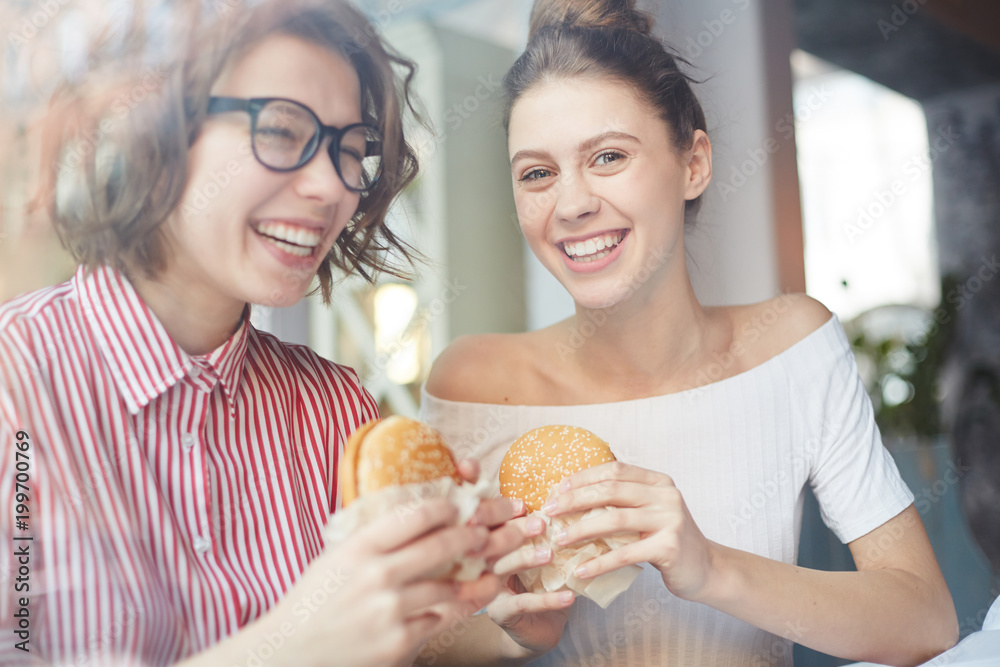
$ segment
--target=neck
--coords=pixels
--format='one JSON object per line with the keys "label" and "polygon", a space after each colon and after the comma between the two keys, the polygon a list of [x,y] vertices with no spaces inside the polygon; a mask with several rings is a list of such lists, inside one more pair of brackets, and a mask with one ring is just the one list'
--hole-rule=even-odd
{"label": "neck", "polygon": [[720,329],[711,312],[698,302],[685,269],[662,284],[638,290],[625,301],[609,309],[589,310],[578,306],[576,315],[567,322],[581,334],[577,340],[583,339],[573,356],[584,376],[595,379],[616,391],[648,395],[685,388],[692,371],[698,367],[705,354],[716,342]]}
{"label": "neck", "polygon": [[222,301],[217,294],[208,292],[176,279],[176,273],[167,271],[153,279],[145,278],[141,272],[135,272],[130,276],[133,286],[160,321],[171,338],[185,352],[194,356],[210,353],[224,343],[236,331],[246,304],[233,300]]}

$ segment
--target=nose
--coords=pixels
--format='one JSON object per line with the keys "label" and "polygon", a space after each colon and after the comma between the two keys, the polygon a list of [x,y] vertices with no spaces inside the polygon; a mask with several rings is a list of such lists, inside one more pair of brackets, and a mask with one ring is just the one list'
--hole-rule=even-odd
{"label": "nose", "polygon": [[302,197],[324,205],[336,204],[348,197],[357,197],[358,195],[348,190],[337,172],[329,152],[324,149],[319,149],[309,162],[294,172],[295,177],[293,186],[297,194]]}
{"label": "nose", "polygon": [[561,178],[555,193],[556,199],[554,213],[561,221],[572,222],[582,221],[600,210],[600,200],[593,191],[590,184],[584,176],[578,175]]}

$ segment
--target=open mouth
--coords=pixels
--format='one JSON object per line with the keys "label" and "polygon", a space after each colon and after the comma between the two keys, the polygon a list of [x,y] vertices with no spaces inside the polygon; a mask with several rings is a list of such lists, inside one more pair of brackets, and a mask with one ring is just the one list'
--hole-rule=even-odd
{"label": "open mouth", "polygon": [[314,250],[319,244],[322,238],[322,232],[280,222],[268,221],[260,223],[254,230],[268,242],[289,254],[300,257],[307,257],[313,254]]}
{"label": "open mouth", "polygon": [[609,255],[624,239],[629,230],[618,230],[578,242],[566,242],[562,244],[564,252],[575,262],[586,263],[599,260]]}

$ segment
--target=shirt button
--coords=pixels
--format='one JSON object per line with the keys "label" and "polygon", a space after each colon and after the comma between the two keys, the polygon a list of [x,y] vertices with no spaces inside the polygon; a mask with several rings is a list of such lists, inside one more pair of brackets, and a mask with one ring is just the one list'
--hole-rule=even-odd
{"label": "shirt button", "polygon": [[195,439],[193,435],[189,433],[184,433],[181,438],[181,443],[185,450],[189,450],[193,448],[196,443]]}
{"label": "shirt button", "polygon": [[201,536],[197,536],[193,541],[194,548],[199,554],[203,554],[207,552],[211,547],[211,541],[206,538]]}

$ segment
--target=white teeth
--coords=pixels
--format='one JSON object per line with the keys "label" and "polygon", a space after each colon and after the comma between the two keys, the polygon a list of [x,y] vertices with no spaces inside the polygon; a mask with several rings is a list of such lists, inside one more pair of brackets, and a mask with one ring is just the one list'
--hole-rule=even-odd
{"label": "white teeth", "polygon": [[[319,245],[322,238],[321,232],[282,222],[267,221],[262,223],[257,227],[256,231],[286,251],[298,256],[307,256],[312,253],[312,249]],[[291,247],[295,250],[287,250]]]}
{"label": "white teeth", "polygon": [[306,257],[312,254],[313,249],[290,244],[270,238],[266,238],[266,241],[270,242],[285,252],[300,257]]}
{"label": "white teeth", "polygon": [[610,249],[606,249],[596,254],[588,256],[574,258],[574,261],[582,263],[587,263],[604,258],[613,251]]}
{"label": "white teeth", "polygon": [[607,256],[621,241],[624,237],[624,232],[613,232],[579,242],[564,242],[563,247],[565,252],[576,261],[587,262]]}

